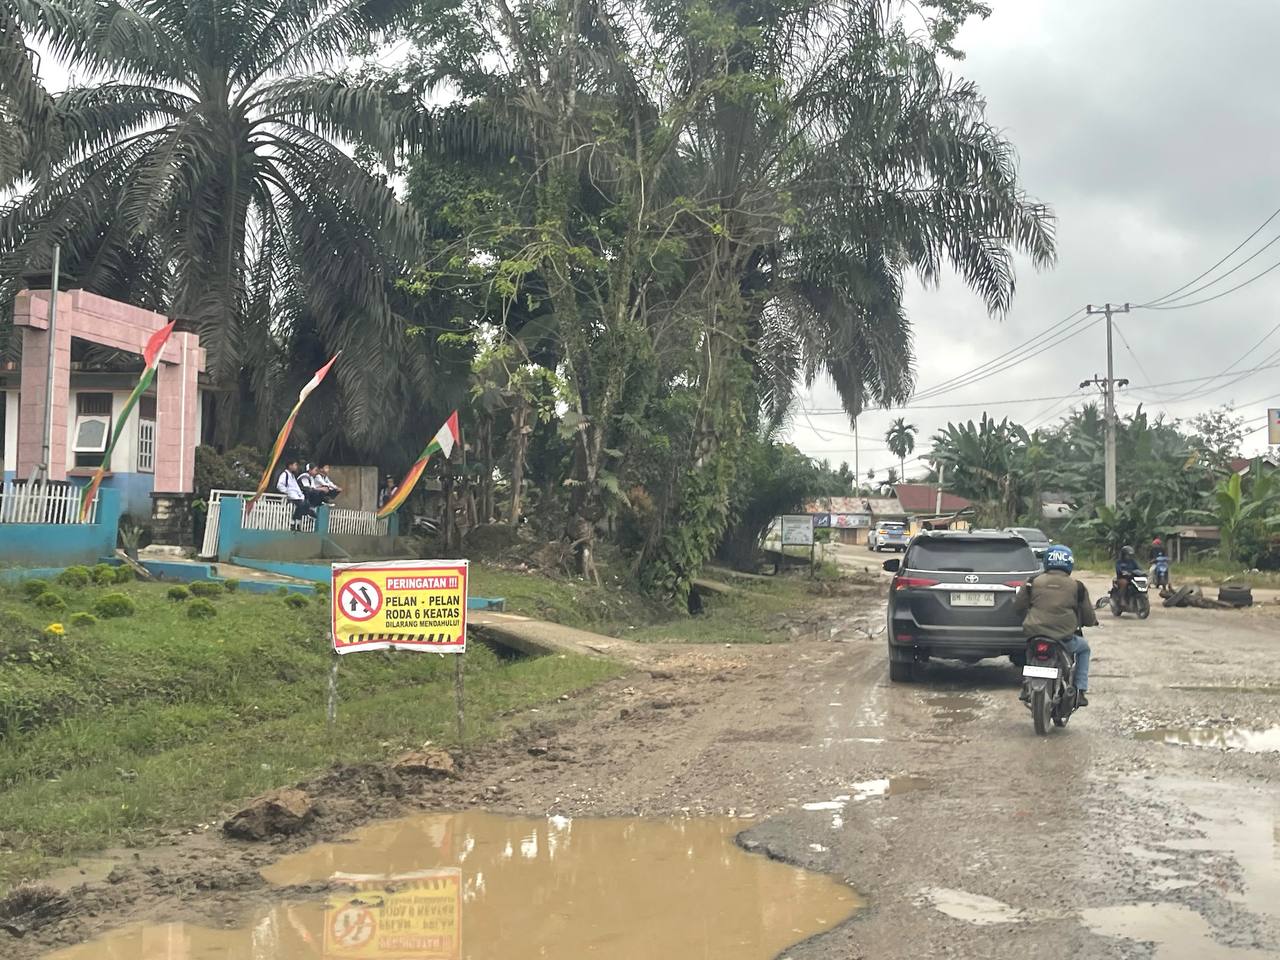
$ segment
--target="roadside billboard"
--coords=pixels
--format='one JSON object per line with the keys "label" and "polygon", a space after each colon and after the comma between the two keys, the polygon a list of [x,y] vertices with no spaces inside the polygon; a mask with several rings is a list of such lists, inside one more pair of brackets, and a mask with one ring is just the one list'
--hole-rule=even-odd
{"label": "roadside billboard", "polygon": [[1272,408],[1268,410],[1268,444],[1273,445],[1280,445],[1280,408]]}
{"label": "roadside billboard", "polygon": [[783,546],[810,546],[814,544],[814,524],[812,515],[785,515],[781,517],[781,542]]}

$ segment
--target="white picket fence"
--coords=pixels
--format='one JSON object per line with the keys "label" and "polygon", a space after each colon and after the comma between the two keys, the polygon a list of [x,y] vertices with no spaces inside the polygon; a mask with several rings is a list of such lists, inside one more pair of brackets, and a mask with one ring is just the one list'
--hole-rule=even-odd
{"label": "white picket fence", "polygon": [[[0,485],[0,523],[45,524],[71,525],[80,523],[80,488],[66,483],[21,483],[10,481]],[[100,498],[96,494],[85,523],[96,523]]]}
{"label": "white picket fence", "polygon": [[[242,527],[246,529],[272,531],[288,531],[292,529],[294,507],[282,494],[270,493],[262,496],[247,514],[242,513]],[[328,533],[342,535],[386,536],[388,532],[388,519],[379,520],[372,512],[330,507]],[[253,496],[253,491],[213,490],[210,495],[205,531],[200,556],[205,558],[216,557],[218,553],[220,519],[224,498],[239,498],[243,501]],[[300,522],[300,529],[305,532],[314,532],[316,518],[306,517]],[[232,501],[243,511],[243,502]]]}
{"label": "white picket fence", "polygon": [[374,513],[344,508],[335,508],[331,507],[328,512],[328,530],[330,534],[345,535],[388,536],[388,518],[378,519]]}

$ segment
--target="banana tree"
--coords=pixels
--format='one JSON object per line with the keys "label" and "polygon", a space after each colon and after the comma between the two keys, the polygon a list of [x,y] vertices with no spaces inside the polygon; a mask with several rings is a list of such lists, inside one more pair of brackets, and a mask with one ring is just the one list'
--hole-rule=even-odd
{"label": "banana tree", "polygon": [[1217,522],[1220,527],[1222,556],[1228,560],[1241,561],[1241,539],[1252,527],[1270,530],[1280,527],[1280,481],[1275,474],[1264,473],[1256,461],[1250,471],[1248,484],[1240,473],[1234,473],[1219,483],[1213,492],[1211,502],[1213,509],[1203,513]]}

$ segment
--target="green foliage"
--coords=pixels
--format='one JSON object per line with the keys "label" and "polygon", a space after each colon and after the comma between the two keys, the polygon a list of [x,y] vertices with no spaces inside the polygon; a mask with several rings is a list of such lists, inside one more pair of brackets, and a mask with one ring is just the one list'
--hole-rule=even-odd
{"label": "green foliage", "polygon": [[886,443],[890,453],[899,458],[900,462],[899,476],[905,476],[905,458],[912,453],[915,447],[915,438],[919,428],[914,425],[906,423],[904,418],[899,417],[894,420],[885,436]]}
{"label": "green foliage", "polygon": [[91,573],[88,567],[80,565],[76,565],[65,568],[57,577],[57,584],[77,589],[87,587],[91,580]]}
{"label": "green foliage", "polygon": [[307,597],[298,593],[291,593],[283,598],[284,604],[292,609],[303,609],[310,605]]}
{"label": "green foliage", "polygon": [[1270,552],[1269,532],[1280,527],[1280,476],[1262,470],[1261,463],[1255,462],[1247,479],[1234,472],[1218,484],[1212,495],[1210,509],[1205,514],[1217,522],[1221,535],[1221,551],[1224,558],[1234,561],[1253,561],[1260,555]]}
{"label": "green foliage", "polygon": [[[119,844],[136,844],[159,828],[206,821],[243,799],[345,763],[377,761],[429,740],[448,743],[453,731],[452,663],[436,657],[366,657],[344,661],[340,712],[343,734],[336,742],[324,724],[325,689],[333,652],[324,639],[325,611],[315,606],[281,617],[277,599],[245,592],[220,601],[217,616],[193,629],[185,608],[167,601],[165,584],[136,583],[127,588],[140,613],[129,621],[104,621],[88,636],[56,641],[39,636],[46,621],[0,586],[0,659],[11,642],[22,638],[27,653],[0,666],[0,817],[9,840],[0,851],[0,887],[45,869],[49,861]],[[556,657],[503,661],[479,643],[467,654],[468,738],[476,744],[508,730],[512,714],[620,673],[620,667],[596,658]],[[396,731],[388,733],[388,716],[396,717]]]}
{"label": "green foliage", "polygon": [[327,598],[330,593],[330,583],[326,581],[321,581],[314,584],[314,589],[317,596]]}
{"label": "green foliage", "polygon": [[198,620],[204,620],[216,617],[218,613],[216,606],[207,598],[196,598],[186,605],[186,614],[189,619]]}
{"label": "green foliage", "polygon": [[238,591],[240,584],[240,580],[235,578],[229,578],[221,582],[223,587],[227,593],[234,593]]}
{"label": "green foliage", "polygon": [[185,586],[179,585],[174,585],[169,588],[166,593],[167,597],[172,601],[179,602],[184,602],[191,598],[192,594]]}
{"label": "green foliage", "polygon": [[43,610],[50,611],[58,611],[66,609],[67,605],[66,600],[60,595],[52,591],[48,591],[35,597],[33,604]]}
{"label": "green foliage", "polygon": [[216,581],[206,581],[194,581],[188,585],[190,592],[193,596],[204,598],[215,598],[226,593],[226,591],[222,584]]}
{"label": "green foliage", "polygon": [[101,619],[108,619],[130,617],[136,613],[136,604],[127,594],[119,592],[111,592],[99,597],[93,607],[93,612]]}
{"label": "green foliage", "polygon": [[42,594],[49,590],[50,584],[46,580],[38,578],[34,578],[22,582],[21,591],[24,597],[29,600],[33,600]]}
{"label": "green foliage", "polygon": [[93,627],[99,622],[97,617],[86,611],[78,611],[71,616],[69,622],[72,627],[78,629]]}
{"label": "green foliage", "polygon": [[287,587],[281,586],[276,589],[275,594],[278,596],[283,597],[288,596],[291,592]]}
{"label": "green foliage", "polygon": [[120,585],[131,583],[136,580],[136,576],[132,568],[125,563],[115,568],[115,584]]}
{"label": "green foliage", "polygon": [[101,563],[96,565],[91,569],[90,573],[93,583],[100,586],[112,584],[117,582],[117,568],[109,564]]}

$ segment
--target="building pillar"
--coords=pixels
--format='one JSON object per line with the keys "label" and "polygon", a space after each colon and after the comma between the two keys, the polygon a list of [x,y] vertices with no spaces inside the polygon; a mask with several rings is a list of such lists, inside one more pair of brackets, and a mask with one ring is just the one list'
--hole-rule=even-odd
{"label": "building pillar", "polygon": [[155,488],[156,493],[190,494],[194,489],[194,451],[199,442],[199,415],[198,372],[200,365],[198,338],[191,334],[175,332],[169,342],[177,347],[177,363],[162,362],[156,376],[157,412],[156,437]]}
{"label": "building pillar", "polygon": [[[45,402],[47,380],[49,343],[48,334],[49,292],[43,291],[27,296],[19,296],[14,303],[15,325],[22,328],[21,387],[19,409],[16,478],[25,480],[41,462],[44,433],[47,413]],[[60,323],[55,335],[53,398],[53,421],[48,469],[48,479],[64,482],[67,478],[68,444],[70,425],[74,418],[69,416],[71,331]]]}

